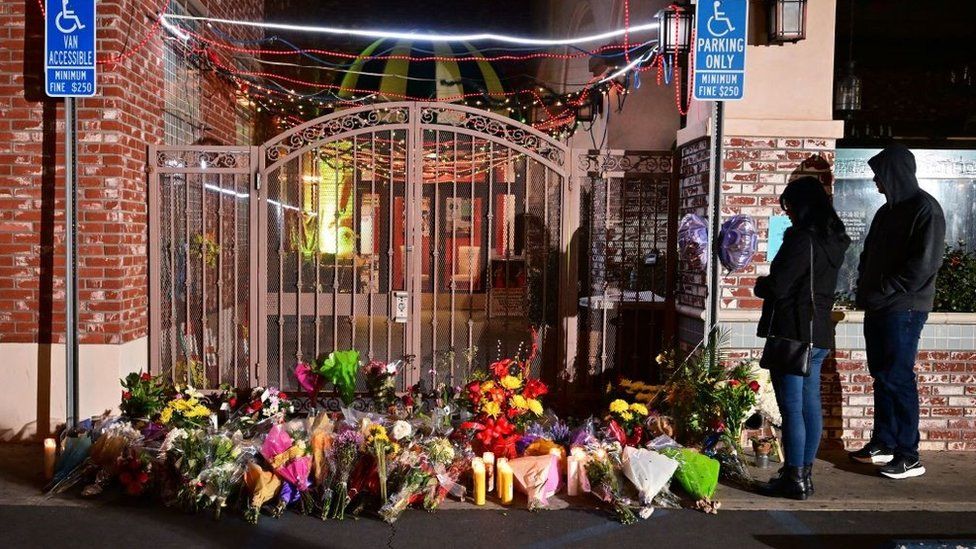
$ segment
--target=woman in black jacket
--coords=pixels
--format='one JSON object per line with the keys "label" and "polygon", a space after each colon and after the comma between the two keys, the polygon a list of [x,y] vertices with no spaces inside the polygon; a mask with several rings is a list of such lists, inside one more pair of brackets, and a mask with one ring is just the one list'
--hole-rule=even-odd
{"label": "woman in black jacket", "polygon": [[[834,344],[834,328],[831,315],[839,270],[850,242],[844,227],[819,179],[807,175],[789,183],[780,198],[780,205],[792,221],[792,227],[785,232],[781,247],[770,265],[770,274],[757,279],[754,294],[764,300],[758,331],[760,337],[778,336],[813,344],[809,377],[794,375],[771,367],[771,377],[782,417],[782,439],[785,458],[784,468],[763,489],[768,495],[805,499],[813,491],[811,472],[822,434],[822,416],[820,386],[821,365]],[[811,305],[811,250],[814,301]],[[809,332],[813,314],[813,334]]]}

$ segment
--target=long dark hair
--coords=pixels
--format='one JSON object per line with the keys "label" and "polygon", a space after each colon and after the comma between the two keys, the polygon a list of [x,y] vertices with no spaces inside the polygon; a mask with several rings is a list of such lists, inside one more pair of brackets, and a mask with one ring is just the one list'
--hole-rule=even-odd
{"label": "long dark hair", "polygon": [[795,226],[801,229],[809,230],[826,239],[846,237],[846,228],[837,214],[823,185],[818,178],[811,176],[802,176],[790,182],[780,197],[780,206],[785,210],[789,209],[793,214]]}

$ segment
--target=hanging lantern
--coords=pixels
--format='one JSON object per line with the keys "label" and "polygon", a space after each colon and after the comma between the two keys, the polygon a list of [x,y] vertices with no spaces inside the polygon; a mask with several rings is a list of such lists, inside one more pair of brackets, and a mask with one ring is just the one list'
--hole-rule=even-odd
{"label": "hanging lantern", "polygon": [[806,24],[807,0],[767,0],[768,14],[768,38],[770,43],[795,43],[806,38]]}
{"label": "hanging lantern", "polygon": [[862,87],[861,79],[854,73],[854,61],[850,61],[846,75],[837,81],[835,90],[834,103],[834,107],[836,111],[848,113],[853,113],[861,109]]}
{"label": "hanging lantern", "polygon": [[593,122],[598,114],[602,114],[602,101],[603,97],[601,93],[590,92],[583,103],[577,108],[577,120],[584,122]]}
{"label": "hanging lantern", "polygon": [[686,53],[690,50],[691,40],[691,33],[694,22],[694,9],[689,6],[674,5],[668,8],[660,10],[656,15],[659,23],[660,51],[667,54]]}

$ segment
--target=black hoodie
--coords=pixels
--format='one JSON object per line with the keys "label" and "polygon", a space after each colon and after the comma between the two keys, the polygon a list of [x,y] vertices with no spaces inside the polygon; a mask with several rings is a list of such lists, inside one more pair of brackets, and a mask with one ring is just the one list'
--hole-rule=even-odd
{"label": "black hoodie", "polygon": [[[830,205],[829,198],[818,179],[807,177],[790,182],[781,200],[788,202],[798,224],[786,230],[780,249],[771,263],[769,275],[758,279],[754,289],[754,294],[764,300],[757,333],[761,337],[775,336],[810,342],[811,299],[810,294],[810,278],[811,250],[813,255],[813,285],[816,306],[813,318],[813,343],[815,347],[829,349],[834,348],[834,326],[831,316],[839,271],[850,243],[842,223]],[[822,227],[814,227],[814,219],[819,217]]]}
{"label": "black hoodie", "polygon": [[865,241],[858,268],[857,305],[867,312],[931,311],[934,299],[936,275],[941,267],[945,243],[945,221],[943,211],[935,198],[920,189],[915,175],[916,165],[914,156],[905,146],[895,144],[887,147],[867,162],[884,188],[886,203],[876,213]]}

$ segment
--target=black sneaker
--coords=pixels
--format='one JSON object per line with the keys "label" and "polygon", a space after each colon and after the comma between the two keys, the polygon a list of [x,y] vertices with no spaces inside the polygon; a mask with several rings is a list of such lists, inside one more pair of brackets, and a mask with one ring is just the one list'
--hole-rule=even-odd
{"label": "black sneaker", "polygon": [[918,458],[907,459],[903,457],[899,456],[880,469],[880,473],[888,478],[897,479],[903,479],[915,477],[925,474],[926,470]]}
{"label": "black sneaker", "polygon": [[862,463],[881,465],[887,464],[894,459],[893,451],[873,442],[870,442],[859,450],[848,454],[850,458],[854,461]]}

